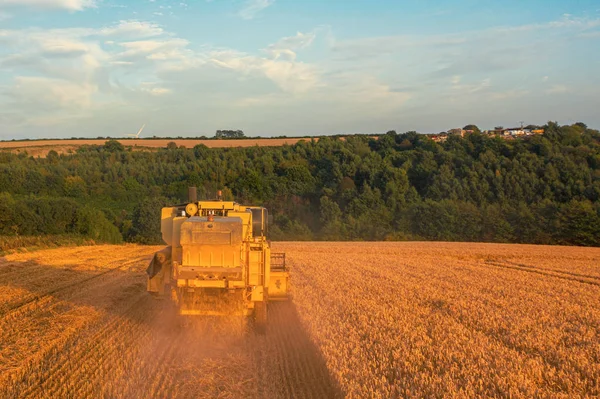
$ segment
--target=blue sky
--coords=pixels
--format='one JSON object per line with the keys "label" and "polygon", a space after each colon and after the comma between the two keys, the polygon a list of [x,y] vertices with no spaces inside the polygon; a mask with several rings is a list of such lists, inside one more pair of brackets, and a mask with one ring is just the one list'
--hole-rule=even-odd
{"label": "blue sky", "polygon": [[540,125],[551,119],[563,123],[582,121],[593,127],[600,128],[600,5],[597,0],[563,1],[410,0],[405,1],[309,0],[0,0],[0,139],[24,138],[122,136],[136,132],[145,123],[144,136],[212,136],[217,129],[242,129],[251,136],[359,133],[375,133],[389,130],[435,132],[476,122],[481,128],[516,125],[519,120]]}

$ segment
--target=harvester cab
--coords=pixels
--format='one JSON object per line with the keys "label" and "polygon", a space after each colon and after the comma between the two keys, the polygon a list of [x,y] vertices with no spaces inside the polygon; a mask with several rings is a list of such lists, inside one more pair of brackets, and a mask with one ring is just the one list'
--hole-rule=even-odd
{"label": "harvester cab", "polygon": [[147,270],[148,278],[147,290],[155,295],[168,296],[177,304],[179,314],[191,316],[198,315],[233,315],[254,316],[257,330],[265,331],[267,319],[267,302],[288,299],[289,274],[285,262],[285,253],[271,253],[270,243],[267,239],[269,218],[267,209],[262,207],[243,206],[232,201],[223,201],[219,191],[217,200],[197,201],[195,188],[190,188],[190,200],[187,204],[162,208],[161,229],[163,241],[169,246],[155,254]]}

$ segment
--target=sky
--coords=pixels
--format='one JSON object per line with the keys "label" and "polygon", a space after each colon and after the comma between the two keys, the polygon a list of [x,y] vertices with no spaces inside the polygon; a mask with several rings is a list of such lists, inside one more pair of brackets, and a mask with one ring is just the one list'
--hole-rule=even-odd
{"label": "sky", "polygon": [[242,129],[248,136],[309,135],[419,131],[430,134],[473,123],[482,129],[544,123],[551,119],[565,125],[581,121],[600,129],[600,1],[596,0],[327,0],[0,0],[0,140],[28,138],[122,136],[136,133],[143,124],[147,125],[141,136],[213,136],[217,129]]}

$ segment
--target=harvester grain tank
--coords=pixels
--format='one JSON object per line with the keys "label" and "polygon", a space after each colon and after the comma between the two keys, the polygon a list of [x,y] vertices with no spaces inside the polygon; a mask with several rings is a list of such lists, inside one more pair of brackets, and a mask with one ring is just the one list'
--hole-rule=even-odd
{"label": "harvester grain tank", "polygon": [[169,296],[177,305],[179,314],[186,316],[215,315],[232,315],[253,316],[258,330],[263,332],[266,327],[268,302],[286,300],[288,296],[289,275],[285,263],[285,253],[271,253],[270,243],[267,239],[269,219],[267,208],[241,205],[233,201],[223,201],[220,191],[216,200],[197,201],[195,188],[189,188],[189,203],[161,209],[161,230],[163,240],[168,246],[155,254],[147,270],[148,278],[147,291],[159,296]]}

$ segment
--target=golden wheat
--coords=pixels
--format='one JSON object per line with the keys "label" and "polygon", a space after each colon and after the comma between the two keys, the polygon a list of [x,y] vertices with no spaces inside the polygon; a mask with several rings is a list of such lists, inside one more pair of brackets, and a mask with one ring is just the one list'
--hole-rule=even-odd
{"label": "golden wheat", "polygon": [[520,398],[543,397],[592,397],[600,394],[600,249],[481,244],[435,243],[279,243],[277,250],[285,250],[291,263],[294,301],[305,327],[324,355],[329,370],[349,398],[432,397],[507,397]]}
{"label": "golden wheat", "polygon": [[145,290],[146,277],[144,270],[153,253],[160,248],[125,245],[64,248],[8,255],[0,259],[0,398],[129,398],[146,397],[183,398],[225,398],[254,397],[283,398],[299,395],[310,399],[336,396],[323,360],[309,338],[302,329],[291,304],[275,304],[271,309],[271,324],[268,336],[257,336],[246,331],[244,321],[238,317],[232,318],[182,320],[175,315],[169,301],[154,300]]}
{"label": "golden wheat", "polygon": [[0,260],[0,398],[108,397],[231,398],[243,397],[272,398],[303,397],[307,398],[478,397],[592,397],[600,395],[600,249],[455,243],[276,243],[275,251],[286,251],[292,274],[294,302],[270,305],[270,328],[266,337],[246,333],[240,319],[198,319],[182,324],[168,301],[156,301],[145,292],[145,265],[156,248],[128,245],[66,248],[10,254]]}

